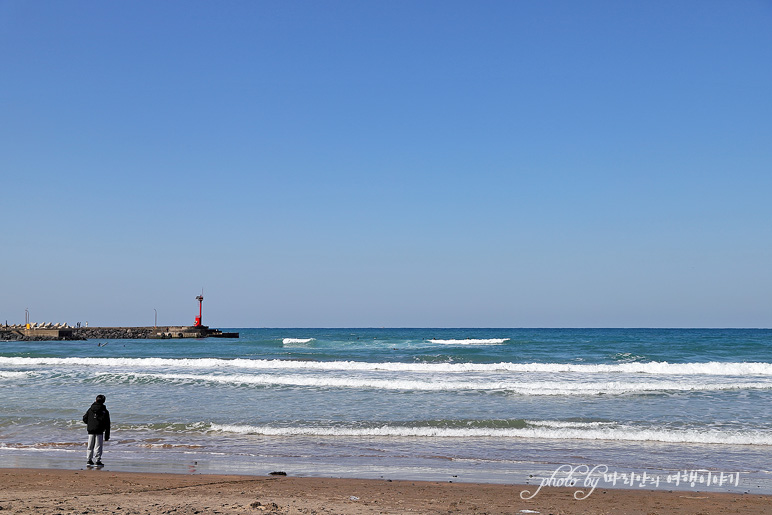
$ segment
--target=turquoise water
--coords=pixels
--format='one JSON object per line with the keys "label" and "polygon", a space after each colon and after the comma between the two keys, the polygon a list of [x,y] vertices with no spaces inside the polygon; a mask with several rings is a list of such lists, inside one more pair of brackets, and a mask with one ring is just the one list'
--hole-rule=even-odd
{"label": "turquoise water", "polygon": [[85,429],[80,418],[97,393],[105,394],[115,427],[104,458],[115,469],[263,474],[278,468],[292,474],[526,483],[564,464],[606,465],[613,470],[666,474],[695,469],[743,473],[738,489],[771,492],[772,434],[772,330],[522,329],[239,329],[240,339],[174,340],[125,340],[66,342],[8,342],[0,344],[0,456],[6,467],[32,463],[61,467],[81,466]]}

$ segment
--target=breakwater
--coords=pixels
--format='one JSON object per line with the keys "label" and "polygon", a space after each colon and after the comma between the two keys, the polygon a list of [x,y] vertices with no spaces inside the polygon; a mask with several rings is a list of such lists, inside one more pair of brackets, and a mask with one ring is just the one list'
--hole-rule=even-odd
{"label": "breakwater", "polygon": [[215,337],[238,338],[239,333],[228,333],[205,326],[109,327],[73,327],[50,329],[39,329],[15,328],[0,326],[0,341],[31,341],[117,339],[156,339],[179,338],[200,338]]}

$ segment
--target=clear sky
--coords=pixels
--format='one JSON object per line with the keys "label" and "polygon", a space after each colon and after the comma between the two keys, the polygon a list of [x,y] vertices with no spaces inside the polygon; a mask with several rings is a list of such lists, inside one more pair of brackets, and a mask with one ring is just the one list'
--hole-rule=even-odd
{"label": "clear sky", "polygon": [[159,324],[193,324],[197,295],[204,289],[204,323],[224,327],[772,327],[772,2],[766,0],[620,1],[138,1],[134,2],[0,0],[0,319],[19,323],[28,308],[33,321],[152,326],[157,308]]}

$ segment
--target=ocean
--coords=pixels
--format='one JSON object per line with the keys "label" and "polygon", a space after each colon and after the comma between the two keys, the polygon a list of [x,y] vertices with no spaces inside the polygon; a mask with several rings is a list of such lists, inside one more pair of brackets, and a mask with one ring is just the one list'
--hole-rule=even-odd
{"label": "ocean", "polygon": [[98,393],[106,395],[114,427],[103,458],[109,470],[208,473],[266,474],[278,470],[290,475],[536,484],[594,470],[602,487],[635,487],[772,493],[772,329],[238,329],[239,339],[0,342],[0,467],[84,468],[86,432],[81,417]]}

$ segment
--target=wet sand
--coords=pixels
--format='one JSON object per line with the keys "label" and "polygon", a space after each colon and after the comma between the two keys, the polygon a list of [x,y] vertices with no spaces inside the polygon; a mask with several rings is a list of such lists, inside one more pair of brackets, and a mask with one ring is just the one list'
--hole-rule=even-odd
{"label": "wet sand", "polygon": [[772,514],[772,496],[731,493],[708,493],[693,491],[598,489],[583,501],[574,499],[575,488],[544,488],[531,500],[520,499],[520,492],[534,487],[515,485],[374,480],[269,476],[188,475],[114,472],[106,470],[0,469],[0,511],[8,513],[65,514],[205,514],[401,514],[405,513],[446,514],[646,514]]}

